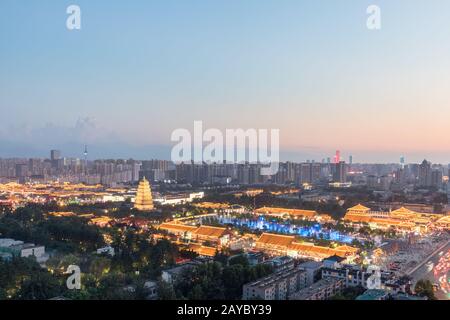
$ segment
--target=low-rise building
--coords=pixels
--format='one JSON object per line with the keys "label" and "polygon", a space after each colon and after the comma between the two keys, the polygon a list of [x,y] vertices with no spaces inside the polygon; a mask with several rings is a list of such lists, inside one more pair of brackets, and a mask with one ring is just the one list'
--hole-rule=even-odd
{"label": "low-rise building", "polygon": [[313,284],[317,279],[321,277],[321,270],[323,266],[323,262],[311,261],[306,261],[308,262],[301,263],[297,266],[305,270],[307,278],[307,286],[309,286]]}
{"label": "low-rise building", "polygon": [[32,243],[24,243],[23,241],[19,241],[12,239],[0,239],[0,252],[13,255],[12,256],[22,257],[26,258],[31,256],[35,257],[37,262],[42,264],[46,262],[49,258],[48,254],[46,254],[45,250],[45,246],[36,245]]}
{"label": "low-rise building", "polygon": [[272,265],[275,271],[280,271],[288,269],[292,269],[295,265],[295,263],[294,259],[288,256],[279,256],[281,257],[277,257],[264,261],[264,264],[267,264]]}
{"label": "low-rise building", "polygon": [[351,260],[356,256],[358,249],[345,245],[339,246],[335,248],[317,246],[311,243],[305,243],[297,242],[294,236],[267,233],[263,233],[255,243],[257,249],[259,249],[271,254],[280,255],[287,255],[296,258],[305,258],[320,261],[325,258],[335,255]]}
{"label": "low-rise building", "polygon": [[[336,279],[343,280],[345,287],[353,287],[360,286],[366,288],[368,287],[368,281],[369,277],[371,277],[373,273],[364,268],[354,265],[341,265],[343,266],[331,267],[322,267],[322,278],[332,278]],[[380,271],[380,283],[381,289],[387,289],[386,285],[390,282],[392,278],[392,274],[390,272]]]}
{"label": "low-rise building", "polygon": [[316,282],[309,286],[289,296],[289,300],[326,300],[339,293],[340,293],[345,286],[344,281],[340,279],[326,278]]}
{"label": "low-rise building", "polygon": [[13,256],[11,253],[4,252],[0,252],[0,261],[5,261],[7,262],[12,260]]}
{"label": "low-rise building", "polygon": [[370,289],[368,290],[367,290],[362,294],[357,297],[356,300],[367,300],[371,301],[378,300],[385,300],[389,299],[389,295],[388,291],[380,289]]}
{"label": "low-rise building", "polygon": [[387,290],[381,289],[370,289],[366,291],[361,295],[356,298],[356,300],[411,300],[427,300],[427,297],[422,297],[414,295],[412,295],[404,293],[393,293]]}
{"label": "low-rise building", "polygon": [[257,299],[270,300],[286,300],[288,296],[301,289],[306,286],[306,272],[302,269],[295,267],[276,272],[266,277],[244,285],[243,288],[243,300],[253,300]]}
{"label": "low-rise building", "polygon": [[164,223],[158,226],[159,230],[164,230],[171,234],[181,237],[188,240],[201,241],[207,241],[215,243],[219,245],[226,245],[230,240],[230,233],[226,228],[220,227],[216,227],[203,225],[198,227],[196,226],[192,226],[179,223]]}
{"label": "low-rise building", "polygon": [[169,269],[163,270],[161,276],[162,280],[168,283],[172,283],[176,280],[178,276],[188,269],[193,268],[203,263],[203,262],[200,261],[196,259],[197,260],[192,260],[178,265],[174,267]]}
{"label": "low-rise building", "polygon": [[107,216],[100,216],[102,217],[98,217],[92,218],[90,220],[90,224],[92,224],[102,228],[109,226],[109,225],[115,220]]}
{"label": "low-rise building", "polygon": [[164,205],[178,205],[192,202],[196,199],[200,199],[204,197],[204,192],[202,191],[200,192],[189,193],[183,194],[170,194],[162,196],[156,197],[154,198],[154,202]]}
{"label": "low-rise building", "polygon": [[154,281],[146,281],[144,284],[144,290],[146,294],[147,294],[146,299],[151,300],[156,300],[158,297],[158,290],[157,283]]}
{"label": "low-rise building", "polygon": [[404,207],[402,207],[392,211],[375,211],[360,204],[348,209],[344,218],[347,223],[355,225],[359,225],[368,224],[371,228],[384,230],[393,229],[402,232],[414,232],[425,233],[433,229],[440,228],[446,228],[446,224],[442,225],[441,220],[443,216],[439,214],[426,213],[413,211]]}
{"label": "low-rise building", "polygon": [[114,256],[115,254],[115,250],[114,248],[110,246],[106,246],[98,249],[96,251],[97,254],[105,254],[110,256]]}

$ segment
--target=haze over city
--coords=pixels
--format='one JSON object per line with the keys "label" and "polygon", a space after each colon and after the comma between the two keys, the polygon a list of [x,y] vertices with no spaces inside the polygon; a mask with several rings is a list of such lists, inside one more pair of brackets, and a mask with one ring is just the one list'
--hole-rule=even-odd
{"label": "haze over city", "polygon": [[45,157],[51,148],[62,149],[67,156],[80,156],[86,143],[92,158],[124,157],[169,159],[171,146],[170,133],[177,128],[192,129],[194,120],[202,120],[207,128],[280,128],[281,160],[304,161],[308,159],[320,161],[340,149],[345,157],[352,154],[355,162],[398,162],[400,156],[405,156],[407,162],[420,162],[425,158],[435,163],[448,163],[450,158],[450,138],[448,134],[450,67],[448,57],[450,53],[449,3],[444,1],[377,1],[382,8],[382,30],[371,31],[366,28],[366,9],[370,2],[336,1],[247,1],[243,2],[217,1],[135,1],[131,4],[107,1],[76,1],[82,9],[82,29],[73,33],[65,28],[67,1],[24,2],[5,0],[0,3],[0,112],[0,157]]}

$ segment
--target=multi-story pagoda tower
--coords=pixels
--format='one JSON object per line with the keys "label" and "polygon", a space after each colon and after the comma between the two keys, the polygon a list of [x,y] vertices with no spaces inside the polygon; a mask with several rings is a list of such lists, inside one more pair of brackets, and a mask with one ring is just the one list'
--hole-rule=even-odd
{"label": "multi-story pagoda tower", "polygon": [[136,195],[134,206],[135,209],[142,211],[146,211],[153,210],[154,208],[151,191],[150,185],[148,180],[144,177],[139,183]]}

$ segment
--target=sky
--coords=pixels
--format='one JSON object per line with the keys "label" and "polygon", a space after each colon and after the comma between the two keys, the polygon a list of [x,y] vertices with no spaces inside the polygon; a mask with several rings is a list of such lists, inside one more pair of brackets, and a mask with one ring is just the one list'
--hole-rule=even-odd
{"label": "sky", "polygon": [[[49,149],[58,148],[66,156],[81,156],[86,143],[92,158],[170,158],[171,133],[178,128],[193,130],[193,121],[202,120],[204,128],[233,129],[280,129],[281,160],[304,161],[332,157],[337,148],[345,158],[353,154],[353,162],[397,162],[404,155],[407,162],[419,162],[425,158],[437,163],[450,163],[450,2],[446,0],[163,0],[38,0],[0,0],[0,157],[27,156],[48,156]],[[66,7],[76,3],[81,9],[81,30],[68,30]],[[366,25],[368,5],[377,4],[381,10],[381,30],[369,30]]]}

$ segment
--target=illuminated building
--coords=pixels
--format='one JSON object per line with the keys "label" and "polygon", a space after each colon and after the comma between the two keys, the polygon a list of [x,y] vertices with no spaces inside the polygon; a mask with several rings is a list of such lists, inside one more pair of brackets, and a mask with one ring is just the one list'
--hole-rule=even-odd
{"label": "illuminated building", "polygon": [[341,161],[340,158],[340,151],[338,150],[336,150],[336,153],[334,159],[334,163],[337,164]]}
{"label": "illuminated building", "polygon": [[449,215],[442,217],[436,221],[436,225],[441,228],[445,229],[450,230],[450,215]]}
{"label": "illuminated building", "polygon": [[344,217],[344,221],[357,224],[367,223],[371,228],[380,229],[388,229],[392,228],[399,231],[408,232],[418,232],[422,233],[427,232],[431,229],[444,226],[445,228],[445,223],[439,223],[444,216],[437,214],[415,212],[404,207],[402,207],[396,210],[388,212],[382,211],[374,211],[369,208],[359,204],[349,209]]}
{"label": "illuminated building", "polygon": [[182,204],[189,203],[196,199],[200,199],[204,197],[204,192],[202,191],[203,192],[198,192],[179,194],[173,194],[162,196],[156,197],[154,198],[154,202],[159,203],[163,205],[177,205]]}
{"label": "illuminated building", "polygon": [[100,216],[102,217],[98,217],[90,219],[90,223],[100,227],[102,228],[108,226],[111,222],[115,221],[113,219],[106,216]]}
{"label": "illuminated building", "polygon": [[303,217],[312,218],[316,216],[317,212],[312,210],[292,209],[285,208],[271,207],[262,207],[255,210],[255,213],[258,214],[274,216],[282,217],[288,215],[294,217]]}
{"label": "illuminated building", "polygon": [[191,244],[188,248],[201,256],[210,257],[214,257],[218,250],[216,249],[218,248],[213,247]]}
{"label": "illuminated building", "polygon": [[273,216],[282,218],[287,216],[294,219],[305,219],[309,220],[318,221],[329,222],[333,220],[329,215],[324,214],[320,214],[313,210],[295,209],[284,208],[274,207],[262,207],[255,210],[255,214],[262,215]]}
{"label": "illuminated building", "polygon": [[186,225],[177,223],[164,223],[158,226],[159,230],[164,230],[171,234],[181,237],[188,240],[199,241],[207,241],[216,243],[219,245],[225,245],[229,242],[230,238],[229,231],[225,228],[220,227],[204,226],[204,225],[199,227]]}
{"label": "illuminated building", "polygon": [[287,255],[294,258],[309,258],[315,260],[321,260],[328,257],[336,255],[344,258],[351,261],[357,255],[358,249],[345,245],[333,248],[318,246],[308,243],[297,242],[294,236],[290,236],[275,234],[263,233],[255,244],[256,248],[275,255]]}
{"label": "illuminated building", "polygon": [[134,208],[138,210],[143,211],[153,210],[154,208],[151,191],[150,185],[148,181],[145,177],[139,182],[134,205]]}

